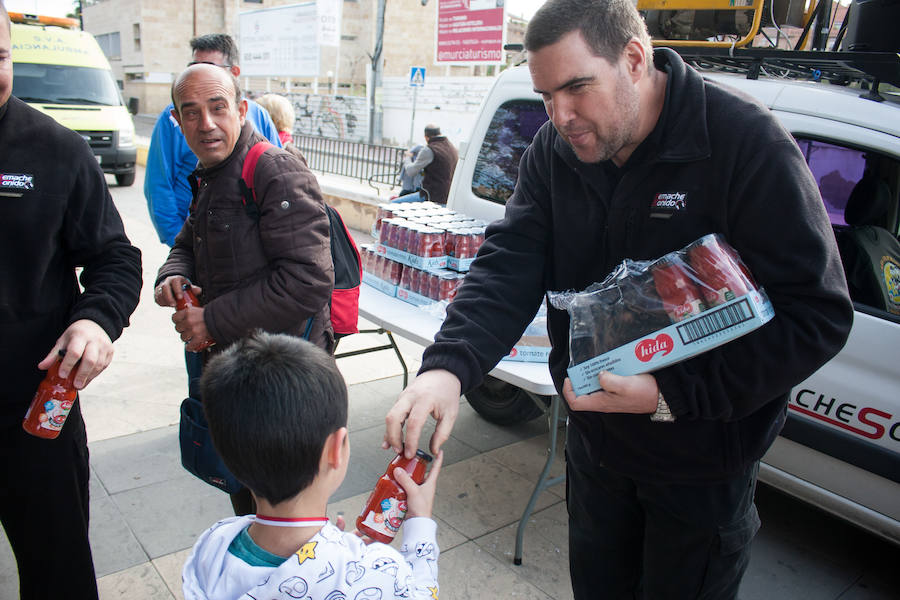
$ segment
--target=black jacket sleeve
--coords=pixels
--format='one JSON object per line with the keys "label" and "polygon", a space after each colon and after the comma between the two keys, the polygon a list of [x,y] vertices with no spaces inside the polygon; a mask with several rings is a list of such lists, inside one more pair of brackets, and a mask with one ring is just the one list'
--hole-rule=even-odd
{"label": "black jacket sleeve", "polygon": [[519,180],[507,205],[504,218],[488,226],[485,241],[453,302],[449,305],[446,318],[432,345],[424,351],[421,372],[436,368],[447,369],[459,378],[463,393],[478,385],[482,379],[513,347],[537,312],[544,292],[544,274],[550,245],[551,219],[549,187],[539,174],[547,171],[538,167],[545,160],[536,143],[525,151],[520,162]]}
{"label": "black jacket sleeve", "polygon": [[83,291],[77,298],[71,309],[68,320],[69,324],[81,319],[89,319],[99,324],[113,340],[117,339],[129,322],[129,318],[138,303],[142,281],[141,252],[127,239],[122,221],[106,185],[104,176],[91,154],[84,149],[74,167],[77,171],[74,183],[70,191],[61,233],[68,258],[74,267],[83,267],[80,278]]}

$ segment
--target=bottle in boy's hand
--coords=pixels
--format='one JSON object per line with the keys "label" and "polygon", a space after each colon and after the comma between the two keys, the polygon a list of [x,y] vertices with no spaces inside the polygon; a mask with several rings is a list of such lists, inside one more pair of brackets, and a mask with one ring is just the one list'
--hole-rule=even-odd
{"label": "bottle in boy's hand", "polygon": [[60,350],[58,358],[50,367],[44,379],[40,384],[28,409],[23,421],[23,430],[35,436],[47,439],[54,439],[58,436],[75,401],[77,393],[74,383],[77,365],[73,366],[68,376],[64,378],[59,376],[59,368],[62,358],[65,354],[65,350]]}
{"label": "bottle in boy's hand", "polygon": [[399,467],[406,471],[417,485],[421,485],[425,479],[427,464],[432,461],[432,456],[418,449],[414,458],[408,459],[401,453],[390,462],[384,475],[379,479],[362,512],[356,521],[356,526],[359,531],[377,541],[388,544],[393,540],[407,512],[406,493],[393,476],[394,469]]}
{"label": "bottle in boy's hand", "polygon": [[[192,290],[190,282],[182,285],[182,297],[176,300],[176,311],[184,310],[189,307],[200,307],[201,305]],[[202,351],[215,343],[214,340],[208,339],[199,345],[196,351]]]}

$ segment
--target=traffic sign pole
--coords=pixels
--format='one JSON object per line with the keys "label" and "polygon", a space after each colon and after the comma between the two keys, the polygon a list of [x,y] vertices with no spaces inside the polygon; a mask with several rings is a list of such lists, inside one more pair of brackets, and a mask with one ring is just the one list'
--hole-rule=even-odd
{"label": "traffic sign pole", "polygon": [[413,143],[414,127],[417,98],[417,94],[418,86],[413,87],[413,95],[412,112],[412,116],[410,128],[409,143],[408,147],[412,149]]}
{"label": "traffic sign pole", "polygon": [[411,118],[409,141],[409,147],[411,148],[413,144],[413,140],[415,119],[415,112],[417,100],[417,91],[419,87],[424,87],[425,83],[425,67],[411,67],[409,84],[413,89],[412,120]]}

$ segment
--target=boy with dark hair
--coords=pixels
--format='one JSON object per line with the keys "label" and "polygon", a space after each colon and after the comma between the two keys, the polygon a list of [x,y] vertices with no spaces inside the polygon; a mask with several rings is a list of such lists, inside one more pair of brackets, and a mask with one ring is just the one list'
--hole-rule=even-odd
{"label": "boy with dark hair", "polygon": [[201,383],[206,415],[214,445],[230,471],[252,491],[258,514],[223,519],[200,536],[183,570],[183,588],[185,599],[275,598],[353,598],[362,592],[366,598],[437,598],[437,559],[436,524],[430,517],[442,457],[439,453],[425,482],[417,486],[406,472],[397,468],[394,475],[407,494],[408,512],[401,551],[377,542],[369,544],[329,523],[325,516],[328,499],[345,478],[350,453],[347,426],[347,389],[332,357],[309,342],[288,335],[257,332],[209,360]]}

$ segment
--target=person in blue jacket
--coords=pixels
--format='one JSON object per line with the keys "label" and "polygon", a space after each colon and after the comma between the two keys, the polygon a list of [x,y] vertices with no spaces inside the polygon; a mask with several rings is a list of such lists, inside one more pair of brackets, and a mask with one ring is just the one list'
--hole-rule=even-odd
{"label": "person in blue jacket", "polygon": [[[197,167],[197,158],[187,145],[183,134],[172,114],[173,106],[171,102],[162,112],[155,124],[148,153],[144,186],[144,193],[151,219],[161,241],[171,247],[187,216],[192,196],[187,176]],[[226,34],[209,34],[191,39],[192,59],[190,64],[209,63],[228,69],[237,77],[241,71],[237,63],[239,54],[233,39]],[[248,99],[248,121],[274,145],[282,147],[277,130],[266,109]]]}

